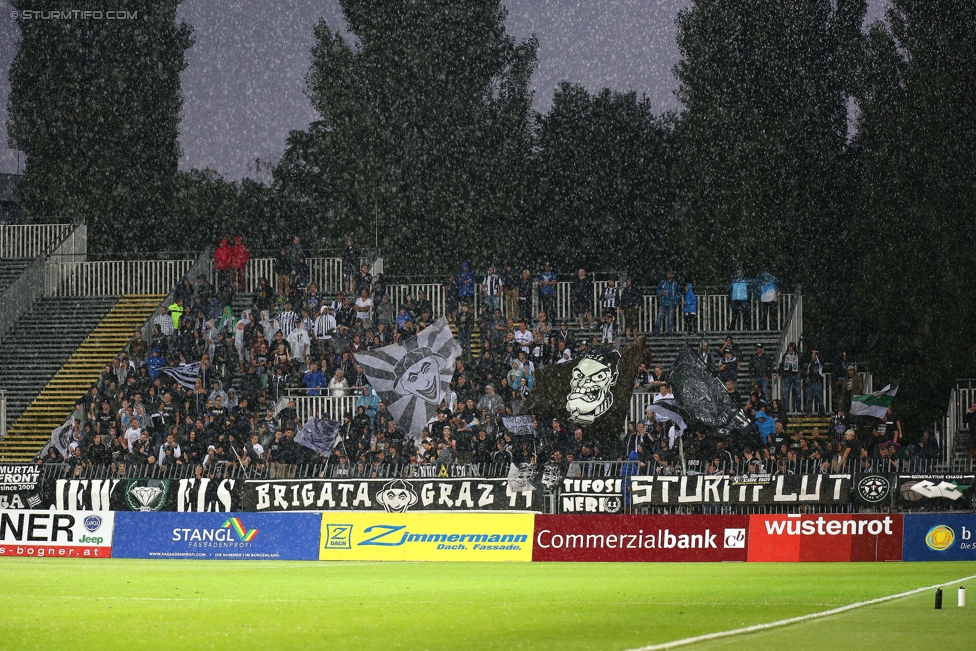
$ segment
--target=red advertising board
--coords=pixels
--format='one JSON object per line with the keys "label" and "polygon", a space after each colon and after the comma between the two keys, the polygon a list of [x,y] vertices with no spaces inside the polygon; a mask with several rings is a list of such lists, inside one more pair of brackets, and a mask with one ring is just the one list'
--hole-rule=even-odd
{"label": "red advertising board", "polygon": [[658,562],[747,561],[749,516],[643,515],[536,515],[533,548],[533,561]]}
{"label": "red advertising board", "polygon": [[834,562],[902,560],[903,515],[897,514],[859,514],[837,515],[749,515],[748,561],[753,562]]}

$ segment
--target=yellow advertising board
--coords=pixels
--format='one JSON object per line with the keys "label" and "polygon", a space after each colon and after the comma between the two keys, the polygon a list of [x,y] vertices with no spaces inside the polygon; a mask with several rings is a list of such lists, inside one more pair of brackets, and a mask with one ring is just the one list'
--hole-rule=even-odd
{"label": "yellow advertising board", "polygon": [[440,513],[323,512],[319,556],[320,560],[462,561],[531,561],[534,514]]}

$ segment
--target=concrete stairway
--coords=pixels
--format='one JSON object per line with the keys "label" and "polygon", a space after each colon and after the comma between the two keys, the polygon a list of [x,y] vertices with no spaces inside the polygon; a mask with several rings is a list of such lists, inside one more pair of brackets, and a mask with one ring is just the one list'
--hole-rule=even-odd
{"label": "concrete stairway", "polygon": [[[8,422],[15,422],[0,445],[0,461],[28,461],[46,444],[53,429],[63,423],[74,408],[74,404],[97,380],[102,370],[126,345],[135,331],[151,316],[162,299],[163,295],[129,295],[122,298],[43,298],[7,335],[0,346],[0,362],[4,362],[0,381],[8,391]],[[17,359],[17,350],[27,351],[37,348],[36,359]]]}
{"label": "concrete stairway", "polygon": [[4,259],[0,260],[0,297],[4,294],[10,286],[30,265],[34,260],[30,258],[12,258],[10,259]]}

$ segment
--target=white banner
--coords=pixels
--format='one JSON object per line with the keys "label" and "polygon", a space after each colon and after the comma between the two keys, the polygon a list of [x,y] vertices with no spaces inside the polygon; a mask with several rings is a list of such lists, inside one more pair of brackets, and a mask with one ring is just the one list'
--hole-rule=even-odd
{"label": "white banner", "polygon": [[114,512],[16,510],[0,512],[0,556],[19,556],[93,558],[106,558],[111,556],[114,525]]}

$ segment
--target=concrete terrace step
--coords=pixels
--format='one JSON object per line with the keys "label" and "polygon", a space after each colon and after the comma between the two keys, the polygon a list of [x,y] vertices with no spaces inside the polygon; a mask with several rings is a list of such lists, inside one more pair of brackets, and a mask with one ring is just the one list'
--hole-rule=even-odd
{"label": "concrete terrace step", "polygon": [[[140,295],[108,300],[102,299],[73,299],[76,308],[69,313],[60,311],[58,304],[65,299],[45,300],[45,312],[24,324],[23,332],[31,332],[31,323],[46,321],[54,327],[44,329],[57,331],[56,320],[73,319],[88,327],[80,328],[74,323],[73,332],[84,330],[85,335],[76,338],[69,350],[59,359],[49,358],[54,367],[31,394],[34,398],[9,419],[15,423],[9,430],[7,438],[0,442],[0,460],[29,460],[48,440],[52,429],[60,425],[72,410],[75,400],[84,394],[99,377],[106,364],[110,363],[128,342],[133,333],[151,316],[164,296],[160,295]],[[0,361],[2,361],[9,338],[5,337],[0,347]]]}

